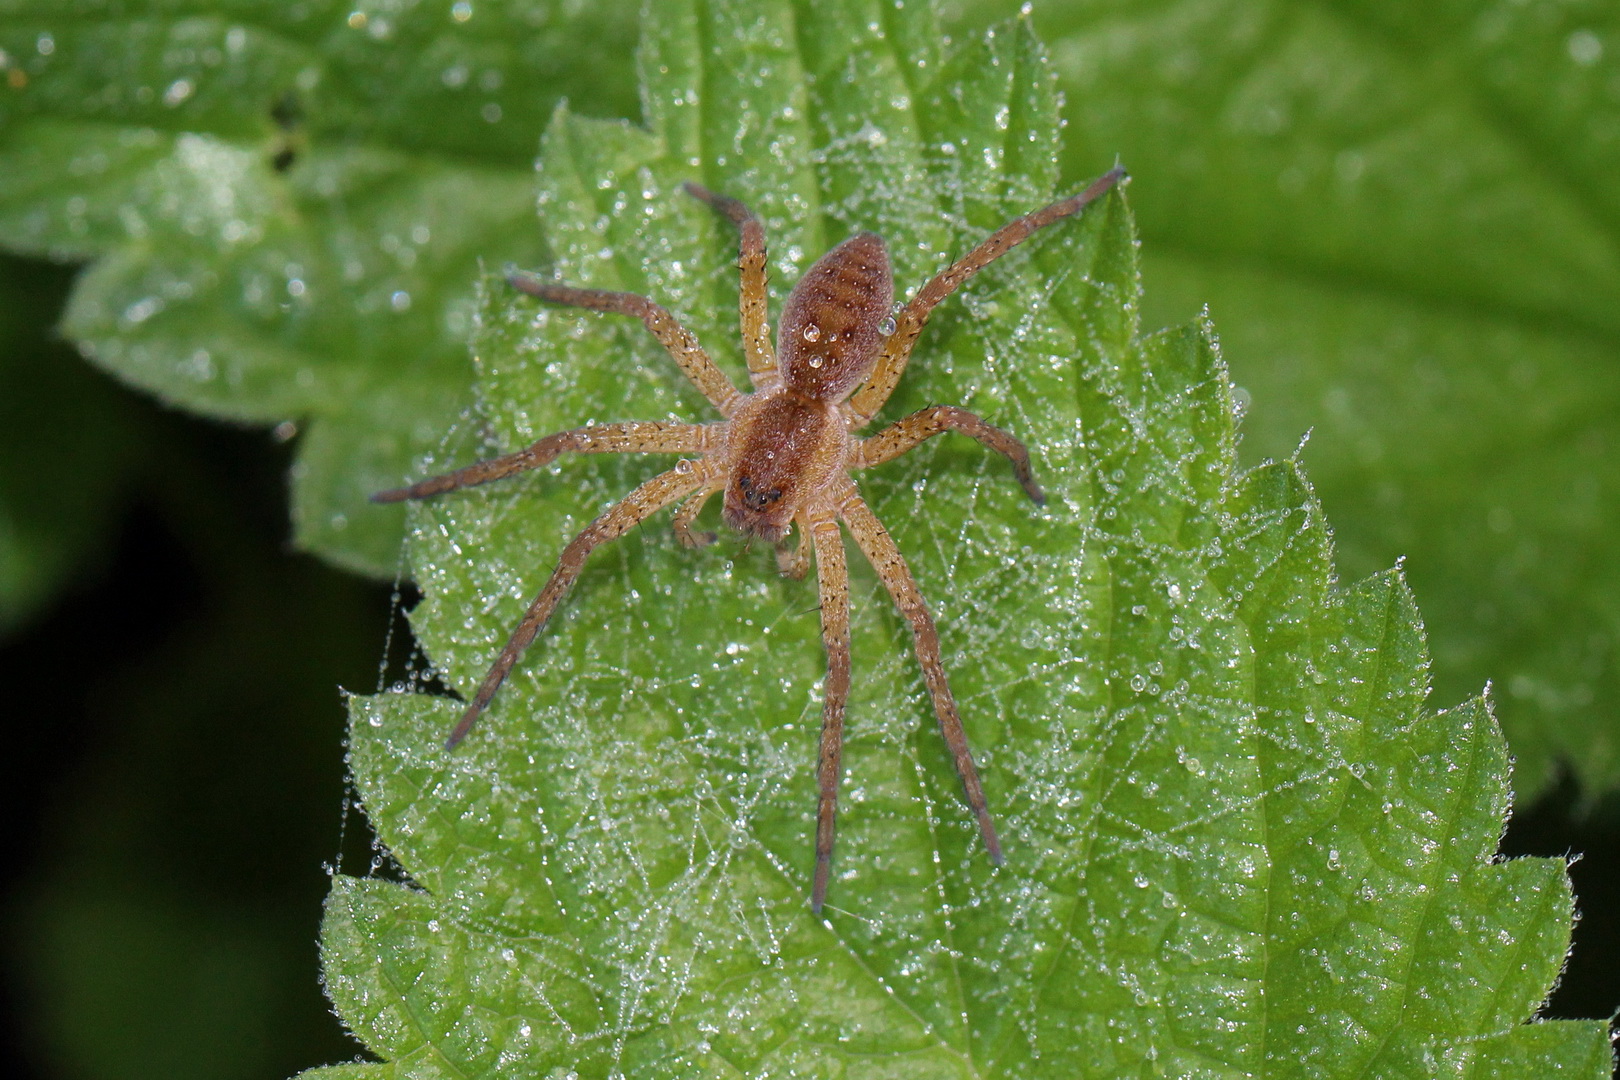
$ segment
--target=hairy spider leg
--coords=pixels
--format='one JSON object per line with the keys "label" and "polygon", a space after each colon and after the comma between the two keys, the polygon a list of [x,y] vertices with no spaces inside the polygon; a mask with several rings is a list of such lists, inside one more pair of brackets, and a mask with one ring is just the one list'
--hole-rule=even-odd
{"label": "hairy spider leg", "polygon": [[589,426],[548,435],[527,448],[508,455],[479,462],[448,473],[424,479],[406,487],[375,493],[370,497],[372,502],[389,503],[422,498],[502,479],[549,464],[563,453],[692,453],[708,450],[712,442],[710,426],[654,422],[627,422]]}
{"label": "hairy spider leg", "polygon": [[905,305],[896,319],[896,328],[889,336],[872,373],[850,401],[853,428],[863,426],[881,409],[904,373],[914,344],[933,308],[984,267],[1033,235],[1036,231],[1076,213],[1108,191],[1127,175],[1123,167],[1118,165],[1085,188],[1082,192],[1016,219],[998,229],[971,252],[934,277]]}
{"label": "hairy spider leg", "polygon": [[909,415],[856,445],[850,466],[860,468],[882,464],[908,452],[927,439],[946,431],[956,431],[969,436],[1007,457],[1012,464],[1017,479],[1031,499],[1039,505],[1044,505],[1045,496],[1033,476],[1027,449],[1021,442],[1003,430],[989,424],[970,411],[954,406],[933,406]]}
{"label": "hairy spider leg", "polygon": [[840,782],[844,716],[851,683],[849,584],[842,535],[836,520],[828,517],[813,523],[808,531],[814,547],[818,578],[823,641],[827,665],[823,691],[824,705],[818,769],[818,800],[814,870],[811,906],[813,913],[821,913],[830,880],[831,856],[835,837],[838,791]]}
{"label": "hairy spider leg", "polygon": [[565,547],[551,576],[488,671],[465,712],[444,745],[452,750],[465,736],[487,706],[520,657],[544,627],[581,572],[591,551],[602,543],[616,539],[659,510],[711,482],[712,468],[701,461],[685,463],[647,480],[619,502],[596,518]]}
{"label": "hairy spider leg", "polygon": [[542,280],[527,272],[513,271],[506,278],[513,288],[543,300],[564,305],[633,316],[641,320],[667,350],[693,385],[726,417],[730,417],[741,403],[743,396],[713,362],[691,331],[686,328],[664,307],[639,294],[576,288]]}
{"label": "hairy spider leg", "polygon": [[889,533],[860,496],[852,491],[841,504],[840,515],[860,549],[878,574],[913,633],[915,653],[920,664],[942,734],[962,782],[968,803],[978,822],[990,862],[999,866],[1003,861],[1000,844],[956,704],[950,690],[942,660],[937,630],[908,566]]}
{"label": "hairy spider leg", "polygon": [[777,363],[768,323],[766,243],[764,228],[760,219],[740,200],[714,192],[694,182],[685,182],[682,187],[688,194],[706,203],[725,216],[740,229],[740,251],[738,265],[740,272],[739,309],[742,341],[748,369],[756,386],[762,381],[760,377],[775,372]]}

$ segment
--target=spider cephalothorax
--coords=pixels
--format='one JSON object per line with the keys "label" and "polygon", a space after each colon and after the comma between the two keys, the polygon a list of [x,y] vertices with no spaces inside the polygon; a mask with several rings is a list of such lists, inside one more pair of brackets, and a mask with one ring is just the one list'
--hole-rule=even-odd
{"label": "spider cephalothorax", "polygon": [[673,529],[682,543],[697,548],[716,539],[691,527],[707,498],[722,492],[724,520],[731,528],[781,545],[795,525],[801,533],[797,551],[777,550],[782,572],[801,578],[815,553],[827,667],[819,764],[816,851],[811,907],[820,912],[829,881],[842,747],[843,716],[850,686],[848,577],[840,522],[875,569],[913,630],[915,648],[938,720],[993,863],[1001,863],[1000,845],[942,662],[937,633],[911,572],[891,537],[859,495],[850,471],[889,461],[944,430],[961,431],[1008,457],[1023,488],[1038,503],[1044,501],[1022,443],[971,413],[949,405],[922,409],[865,440],[853,435],[873,418],[895,387],[931,310],[976,272],[1039,229],[1077,212],[1119,182],[1125,173],[1117,166],[1078,194],[1010,222],[934,278],[892,317],[893,280],[883,240],[871,233],[858,234],[824,255],[795,285],[783,308],[779,339],[773,348],[766,316],[765,238],[762,223],[741,202],[689,183],[685,189],[725,215],[741,229],[741,330],[754,393],[740,394],[669,311],[640,295],[574,288],[514,272],[511,285],[542,300],[639,317],[725,419],[700,425],[632,421],[583,427],[545,437],[524,450],[374,496],[381,503],[420,498],[508,476],[549,463],[563,452],[636,452],[698,455],[645,482],[589,525],[565,547],[556,569],[487,673],[446,745],[459,743],[570,588],[592,550],[678,500]]}

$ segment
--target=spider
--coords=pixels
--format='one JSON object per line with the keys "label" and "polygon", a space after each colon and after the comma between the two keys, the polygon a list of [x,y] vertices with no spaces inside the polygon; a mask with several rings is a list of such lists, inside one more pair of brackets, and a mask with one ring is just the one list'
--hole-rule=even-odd
{"label": "spider", "polygon": [[[518,290],[552,303],[639,317],[724,419],[706,425],[636,421],[591,425],[549,435],[525,449],[371,497],[382,504],[429,497],[547,465],[564,452],[696,454],[639,486],[569,541],[549,579],[488,671],[445,746],[452,749],[463,739],[579,576],[591,551],[680,499],[672,525],[679,542],[694,549],[715,542],[715,534],[692,528],[707,499],[721,491],[726,525],[776,545],[778,568],[796,579],[806,575],[814,551],[826,659],[811,909],[819,915],[827,893],[834,840],[845,707],[851,684],[849,588],[841,521],[876,571],[913,632],[915,651],[940,727],[993,865],[1002,864],[1001,846],[944,668],[937,631],[908,565],[887,530],[859,495],[851,471],[886,463],[943,431],[959,431],[1007,457],[1022,488],[1037,505],[1044,502],[1023,443],[964,409],[948,405],[923,408],[864,440],[853,434],[870,422],[894,390],[930,312],[974,274],[1040,229],[1076,213],[1120,182],[1126,173],[1118,165],[1079,193],[1007,223],[933,279],[892,316],[893,280],[883,240],[871,232],[855,235],[820,258],[794,286],[782,309],[780,334],[774,347],[767,319],[765,232],[761,220],[738,200],[687,182],[683,189],[729,219],[740,231],[740,325],[753,393],[741,394],[714,364],[693,335],[659,304],[638,294],[574,288],[513,270],[507,280]],[[792,526],[801,534],[792,554],[784,543]]]}

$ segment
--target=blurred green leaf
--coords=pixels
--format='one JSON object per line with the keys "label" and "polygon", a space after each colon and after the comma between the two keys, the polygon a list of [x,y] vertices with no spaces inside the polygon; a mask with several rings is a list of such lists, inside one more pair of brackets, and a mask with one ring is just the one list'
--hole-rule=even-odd
{"label": "blurred green leaf", "polygon": [[117,393],[49,332],[53,315],[66,292],[68,275],[60,269],[0,255],[0,637],[7,637],[40,611],[63,588],[84,579],[88,565],[98,561],[108,543],[130,474],[146,455],[144,424]]}
{"label": "blurred green leaf", "polygon": [[305,431],[293,477],[296,541],[349,568],[386,576],[396,571],[400,512],[366,504],[367,493],[393,484],[467,405],[469,288],[479,260],[537,263],[545,253],[531,215],[534,141],[558,96],[573,90],[592,108],[616,115],[634,107],[633,86],[601,77],[628,48],[632,12],[627,5],[582,6],[555,0],[473,5],[234,2],[119,3],[7,0],[0,8],[0,244],[25,253],[94,262],[73,294],[64,329],[86,352],[120,378],[209,415]]}
{"label": "blurred green leaf", "polygon": [[[1532,1022],[1567,949],[1572,901],[1559,860],[1491,861],[1509,802],[1507,752],[1484,700],[1431,712],[1423,629],[1398,572],[1336,586],[1327,523],[1298,461],[1237,469],[1236,404],[1208,324],[1143,336],[1133,221],[1116,195],[1000,261],[939,311],[889,417],[931,402],[962,402],[1028,440],[1052,501],[1036,511],[983,449],[943,439],[862,478],[864,491],[908,555],[940,621],[947,662],[1008,848],[1006,867],[989,867],[937,734],[902,622],[869,572],[855,579],[855,674],[836,874],[825,922],[808,912],[820,658],[814,586],[776,577],[771,552],[736,543],[691,553],[651,526],[599,554],[471,739],[444,751],[458,702],[404,692],[353,701],[351,762],[370,818],[411,881],[336,878],[322,937],[328,987],[343,1020],[388,1064],[356,1067],[363,1076],[1064,1075],[1524,1076],[1561,1068],[1596,1080],[1611,1067],[1604,1023]],[[677,189],[692,177],[747,199],[769,223],[776,297],[830,243],[863,226],[887,236],[902,294],[1004,220],[1052,198],[1058,137],[1055,82],[1025,22],[947,50],[921,4],[711,2],[656,7],[641,51],[648,129],[556,116],[541,152],[541,213],[564,280],[650,292],[688,322],[735,373],[735,234]],[[469,693],[545,576],[563,540],[659,465],[594,457],[415,507],[410,562],[425,594],[412,623],[445,682]],[[479,315],[480,408],[423,467],[435,471],[585,421],[708,415],[638,325],[514,298],[491,278]]]}
{"label": "blurred green leaf", "polygon": [[[222,1080],[279,1075],[356,1052],[330,1015],[315,980],[312,923],[330,883],[322,866],[340,844],[344,773],[334,753],[345,723],[337,686],[377,686],[378,645],[386,633],[387,590],[285,550],[285,504],[279,493],[289,454],[260,437],[162,412],[90,373],[139,424],[141,459],[119,502],[132,506],[105,583],[64,603],[0,656],[0,678],[15,689],[6,779],[14,827],[5,990],[18,1006],[13,1028],[39,1075],[101,1080]],[[351,823],[348,857],[365,866],[365,840]]]}
{"label": "blurred green leaf", "polygon": [[[1560,759],[1575,768],[1590,798],[1620,782],[1620,572],[1612,555],[1620,528],[1620,173],[1620,8],[1600,1],[1290,4],[1270,0],[1078,0],[1039,8],[1069,102],[1070,146],[1120,151],[1138,178],[1132,194],[1144,230],[1148,325],[1184,320],[1206,303],[1222,325],[1225,353],[1252,407],[1244,457],[1286,456],[1310,428],[1312,473],[1334,518],[1344,571],[1358,577],[1403,556],[1434,636],[1438,693],[1448,699],[1494,679],[1524,792],[1542,791]],[[1093,163],[1070,158],[1065,173],[1078,177]]]}

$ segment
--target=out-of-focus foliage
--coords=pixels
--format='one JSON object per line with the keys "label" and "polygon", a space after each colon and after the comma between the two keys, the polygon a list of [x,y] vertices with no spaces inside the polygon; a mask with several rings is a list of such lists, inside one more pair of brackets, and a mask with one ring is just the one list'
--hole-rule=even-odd
{"label": "out-of-focus foliage", "polygon": [[365,495],[395,482],[467,405],[466,316],[479,260],[538,262],[544,255],[533,221],[531,165],[539,132],[558,97],[578,88],[592,107],[612,115],[635,107],[630,83],[598,80],[628,50],[631,27],[622,10],[543,0],[486,4],[407,5],[265,0],[153,4],[8,0],[0,8],[0,239],[11,251],[92,262],[72,296],[63,329],[86,353],[120,378],[209,415],[303,430],[292,474],[297,541],[346,567],[387,576],[397,565],[401,512],[366,504]]}
{"label": "out-of-focus foliage", "polygon": [[36,263],[0,256],[0,639],[8,636],[104,554],[128,474],[141,457],[141,424],[122,405],[119,395],[50,334],[37,312],[60,296],[65,271],[44,272]]}
{"label": "out-of-focus foliage", "polygon": [[[0,945],[8,1007],[0,1038],[11,1076],[92,1080],[232,1080],[284,1075],[320,1060],[341,1060],[357,1051],[330,1015],[318,986],[313,927],[342,831],[343,767],[334,750],[342,736],[341,686],[375,689],[388,590],[287,551],[283,481],[288,454],[256,433],[231,431],[162,410],[101,379],[108,414],[121,418],[126,465],[112,510],[119,527],[95,570],[0,649],[0,678],[8,688],[7,749],[0,775],[8,830],[3,889],[6,918]],[[363,873],[369,857],[363,820],[351,815],[345,865]],[[93,387],[100,378],[69,354],[60,362]]]}

